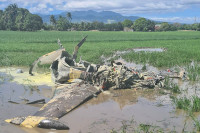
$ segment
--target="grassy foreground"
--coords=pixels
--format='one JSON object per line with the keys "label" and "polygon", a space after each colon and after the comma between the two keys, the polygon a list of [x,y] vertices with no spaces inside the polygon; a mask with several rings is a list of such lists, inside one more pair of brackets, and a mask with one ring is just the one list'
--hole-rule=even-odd
{"label": "grassy foreground", "polygon": [[79,51],[79,56],[81,55],[83,59],[95,63],[100,63],[100,56],[104,54],[107,56],[112,55],[114,51],[121,50],[125,50],[131,48],[141,47],[145,47],[166,48],[167,50],[162,53],[136,53],[132,52],[123,56],[126,60],[134,61],[140,63],[148,63],[158,67],[167,67],[177,65],[181,65],[189,63],[194,60],[200,62],[200,32],[188,31],[166,32],[101,32],[70,32],[48,31],[29,32],[7,31],[0,31],[0,66],[28,66],[36,59],[42,55],[55,50],[58,48],[57,41],[58,37],[61,41],[61,42],[68,52],[72,53],[75,45],[86,35],[88,35],[87,41],[83,45]]}

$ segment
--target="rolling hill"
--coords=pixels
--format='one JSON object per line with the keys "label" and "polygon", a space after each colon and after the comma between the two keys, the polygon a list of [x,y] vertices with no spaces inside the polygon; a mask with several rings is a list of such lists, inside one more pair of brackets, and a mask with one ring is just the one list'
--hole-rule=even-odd
{"label": "rolling hill", "polygon": [[[129,19],[133,21],[141,17],[135,16],[124,16],[118,13],[117,13],[110,11],[106,11],[98,12],[90,10],[87,11],[75,11],[71,12],[72,18],[72,22],[82,22],[82,21],[86,22],[90,22],[97,21],[107,23],[120,22],[126,20],[124,19]],[[50,23],[50,15],[47,15],[37,14],[42,17],[43,21],[43,22],[48,23]],[[57,20],[60,15],[64,17],[66,17],[67,12],[63,12],[63,13],[55,15],[55,17]]]}

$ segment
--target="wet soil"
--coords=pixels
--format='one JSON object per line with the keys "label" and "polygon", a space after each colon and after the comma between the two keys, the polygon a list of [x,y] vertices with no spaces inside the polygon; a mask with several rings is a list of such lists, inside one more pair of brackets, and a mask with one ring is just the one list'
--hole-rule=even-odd
{"label": "wet soil", "polygon": [[[43,129],[36,128],[30,129],[17,126],[4,122],[4,120],[10,118],[18,116],[25,116],[32,115],[42,107],[42,104],[27,105],[25,99],[32,101],[40,99],[45,99],[47,103],[52,96],[54,88],[53,86],[48,86],[49,81],[43,84],[35,85],[36,81],[32,83],[30,79],[28,84],[20,82],[17,82],[16,76],[9,75],[9,73],[0,72],[0,118],[0,132],[13,133],[13,132],[18,133],[67,133],[65,132],[74,133],[93,133],[91,132],[100,133],[104,132],[109,133],[113,130],[120,132],[126,124],[126,131],[131,133],[132,132],[139,127],[140,124],[145,124],[149,125],[158,126],[163,129],[167,132],[174,130],[178,132],[182,132],[183,128],[187,131],[195,131],[194,123],[188,115],[187,113],[181,110],[177,110],[173,104],[169,93],[161,94],[160,91],[165,91],[160,89],[156,90],[132,90],[128,89],[124,90],[114,90],[106,91],[98,95],[97,98],[94,98],[77,108],[60,119],[60,121],[69,126],[71,130],[67,131],[63,131]],[[178,83],[184,93],[180,95],[200,95],[200,85],[196,83],[194,84],[180,80],[175,80],[174,82]],[[196,116],[198,119],[199,115],[197,112]],[[8,101],[19,103],[19,104],[12,103]],[[147,67],[148,70],[152,68]]]}

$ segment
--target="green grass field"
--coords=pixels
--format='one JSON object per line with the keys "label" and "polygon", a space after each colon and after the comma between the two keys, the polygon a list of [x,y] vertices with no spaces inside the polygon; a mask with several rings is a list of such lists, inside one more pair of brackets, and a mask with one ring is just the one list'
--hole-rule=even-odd
{"label": "green grass field", "polygon": [[82,59],[95,63],[100,63],[100,56],[104,55],[108,56],[114,53],[114,51],[121,50],[125,50],[130,48],[143,47],[166,48],[167,50],[161,53],[136,53],[132,52],[123,56],[126,60],[133,61],[140,63],[148,63],[154,66],[159,67],[168,67],[176,65],[184,65],[189,63],[192,61],[200,62],[200,32],[190,31],[164,32],[75,32],[43,31],[31,32],[5,31],[0,31],[0,66],[28,66],[35,60],[42,55],[55,50],[58,49],[57,41],[58,37],[66,50],[72,53],[74,47],[84,36],[88,35],[87,41],[83,45],[80,49],[78,56],[82,55]]}

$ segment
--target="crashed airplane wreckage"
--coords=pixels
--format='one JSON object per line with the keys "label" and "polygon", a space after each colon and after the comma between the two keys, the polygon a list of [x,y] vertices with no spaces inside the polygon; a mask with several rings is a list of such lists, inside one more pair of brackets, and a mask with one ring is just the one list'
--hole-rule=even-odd
{"label": "crashed airplane wreckage", "polygon": [[[75,47],[73,55],[69,55],[58,39],[58,44],[60,45],[60,49],[52,52],[41,57],[33,63],[29,70],[29,74],[33,75],[32,71],[35,65],[40,62],[42,64],[51,64],[52,79],[58,86],[55,90],[53,98],[38,111],[32,116],[22,117],[18,117],[11,119],[4,120],[7,122],[18,125],[30,128],[36,127],[63,130],[69,129],[69,127],[62,123],[57,120],[80,105],[98,94],[103,91],[110,88],[117,89],[128,89],[135,88],[133,89],[163,87],[163,81],[165,76],[159,76],[154,73],[140,73],[132,69],[127,67],[120,62],[116,62],[112,61],[110,65],[100,65],[92,64],[86,61],[80,60],[78,64],[76,61],[78,50],[85,41],[87,36]],[[175,75],[172,73],[172,77],[180,77],[180,73]]]}

